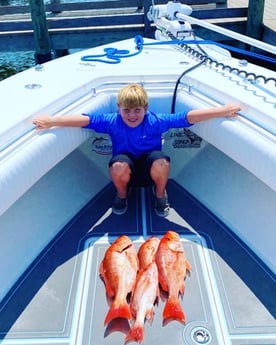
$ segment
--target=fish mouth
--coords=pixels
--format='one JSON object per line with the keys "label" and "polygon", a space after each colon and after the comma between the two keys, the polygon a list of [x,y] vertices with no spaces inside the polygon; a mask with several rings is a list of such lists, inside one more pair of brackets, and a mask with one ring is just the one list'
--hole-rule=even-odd
{"label": "fish mouth", "polygon": [[122,248],[120,252],[123,252],[130,248],[132,245],[132,243],[128,243],[130,244],[125,244],[127,245],[123,247],[125,248]]}

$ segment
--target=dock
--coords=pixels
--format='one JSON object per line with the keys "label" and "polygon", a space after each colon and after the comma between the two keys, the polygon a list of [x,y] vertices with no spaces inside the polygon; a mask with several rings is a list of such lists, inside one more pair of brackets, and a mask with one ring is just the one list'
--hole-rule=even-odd
{"label": "dock", "polygon": [[[50,49],[61,52],[70,49],[84,49],[124,39],[131,38],[138,34],[149,38],[153,37],[155,28],[147,19],[147,13],[151,4],[150,0],[109,0],[100,1],[73,3],[61,3],[54,1],[49,5],[45,5],[45,18],[40,17],[40,8],[36,13],[32,13],[32,0],[29,6],[0,6],[0,51],[19,51],[34,50],[42,55]],[[258,39],[273,45],[276,45],[276,10],[273,0],[250,1],[246,0],[187,0],[182,2],[192,6],[193,10],[192,16],[199,19],[203,19],[226,28]],[[224,41],[225,37],[219,34],[195,27],[196,35],[216,41]],[[250,7],[254,3],[261,9],[250,14]],[[166,0],[159,0],[158,4],[166,4]],[[44,37],[36,37],[37,32],[42,33]],[[261,4],[265,5],[262,10]]]}
{"label": "dock", "polygon": [[[274,30],[274,35],[276,35],[275,33],[276,29],[276,10],[275,1],[273,0],[265,0],[264,4],[263,21],[265,27],[270,28],[273,32]],[[248,7],[249,0],[228,0],[226,5],[230,8],[237,7]]]}
{"label": "dock", "polygon": [[[262,29],[264,30],[263,35],[263,41],[264,41],[273,45],[276,45],[276,10],[275,1],[273,0],[265,0],[264,3],[264,8],[262,16],[262,23],[263,21]],[[230,8],[235,7],[248,7],[249,5],[249,0],[228,0],[226,5]]]}

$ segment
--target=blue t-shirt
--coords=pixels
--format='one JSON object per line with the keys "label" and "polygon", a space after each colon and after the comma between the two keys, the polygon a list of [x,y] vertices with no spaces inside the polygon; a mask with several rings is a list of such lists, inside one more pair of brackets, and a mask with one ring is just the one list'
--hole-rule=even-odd
{"label": "blue t-shirt", "polygon": [[90,121],[88,125],[83,128],[92,128],[97,132],[109,134],[111,138],[113,151],[113,156],[124,153],[128,153],[136,157],[137,157],[155,150],[161,150],[162,144],[162,134],[171,128],[182,128],[191,126],[186,117],[189,110],[188,108],[186,111],[173,114],[155,114],[149,111],[146,114],[141,124],[133,128],[128,126],[124,123],[120,114],[118,113],[102,114],[102,115],[90,113],[92,114],[83,114],[90,117]]}

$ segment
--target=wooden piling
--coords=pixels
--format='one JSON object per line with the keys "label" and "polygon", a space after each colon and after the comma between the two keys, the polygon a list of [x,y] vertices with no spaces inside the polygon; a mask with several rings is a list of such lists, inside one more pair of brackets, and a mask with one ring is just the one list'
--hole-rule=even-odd
{"label": "wooden piling", "polygon": [[51,48],[50,39],[47,26],[44,4],[43,0],[30,0],[29,2],[34,33],[35,47],[35,57],[36,63],[40,64],[51,60]]}
{"label": "wooden piling", "polygon": [[264,10],[265,0],[250,0],[248,4],[248,15],[247,20],[246,35],[261,40],[263,35],[263,20]]}

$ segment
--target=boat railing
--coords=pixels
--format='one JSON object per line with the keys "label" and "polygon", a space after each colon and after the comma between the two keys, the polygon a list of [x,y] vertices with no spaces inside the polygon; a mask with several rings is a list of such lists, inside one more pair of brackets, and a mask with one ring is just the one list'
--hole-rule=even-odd
{"label": "boat railing", "polygon": [[181,13],[177,13],[176,18],[181,20],[185,20],[191,23],[192,24],[196,24],[207,29],[211,30],[229,37],[231,38],[250,45],[263,50],[267,52],[272,54],[276,54],[276,47],[270,44],[260,41],[248,36],[227,29],[202,20],[198,19],[192,17]]}
{"label": "boat railing", "polygon": [[182,4],[179,2],[170,1],[166,4],[162,5],[153,3],[150,7],[147,15],[149,20],[153,21],[157,27],[163,24],[164,28],[163,29],[169,32],[171,28],[173,32],[176,25],[180,26],[179,25],[179,21],[197,25],[204,28],[231,38],[231,40],[237,40],[241,42],[252,46],[258,48],[271,54],[276,54],[276,47],[272,45],[253,38],[228,29],[202,20],[194,17],[192,15],[193,10],[190,6]]}

